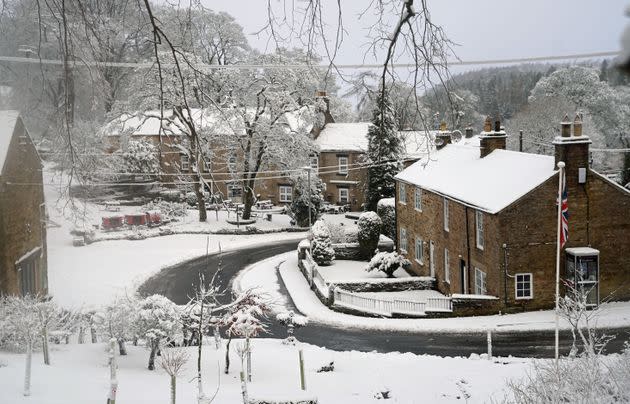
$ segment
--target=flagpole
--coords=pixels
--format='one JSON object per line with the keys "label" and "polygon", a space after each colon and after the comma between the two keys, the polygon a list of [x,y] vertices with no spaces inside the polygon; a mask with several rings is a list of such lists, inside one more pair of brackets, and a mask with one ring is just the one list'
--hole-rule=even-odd
{"label": "flagpole", "polygon": [[557,219],[557,240],[556,263],[555,301],[555,361],[556,367],[558,366],[559,354],[559,295],[560,273],[560,264],[561,238],[562,224],[561,220],[562,210],[562,202],[563,180],[564,176],[563,174],[565,163],[561,161],[557,165],[559,169],[558,196],[557,202],[558,206]]}

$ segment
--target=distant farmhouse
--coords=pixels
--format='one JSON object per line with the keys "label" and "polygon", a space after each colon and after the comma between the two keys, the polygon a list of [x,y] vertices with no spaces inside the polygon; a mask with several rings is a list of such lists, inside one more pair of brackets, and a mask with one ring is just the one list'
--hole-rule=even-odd
{"label": "distant farmhouse", "polygon": [[41,160],[18,112],[14,111],[0,111],[0,294],[25,295],[46,295],[48,291],[45,210]]}
{"label": "distant farmhouse", "polygon": [[[164,119],[161,134],[159,111],[149,111],[139,116],[123,116],[104,127],[106,152],[112,153],[123,148],[125,140],[144,140],[158,148],[162,183],[176,182],[180,173],[182,179],[194,171],[201,173],[210,186],[206,191],[213,193],[220,193],[226,198],[239,203],[244,192],[236,174],[242,158],[238,150],[230,152],[223,143],[211,144],[203,152],[206,161],[199,163],[199,167],[191,167],[185,146],[186,139],[175,125],[169,124],[168,119]],[[304,166],[310,166],[313,174],[317,174],[325,184],[324,199],[332,204],[347,205],[354,211],[361,210],[364,199],[364,189],[367,173],[364,157],[368,146],[367,134],[370,123],[336,123],[329,109],[321,111],[322,118],[320,127],[312,124],[307,125],[319,153],[311,155],[309,161],[304,161]],[[253,192],[261,198],[277,204],[291,203],[293,195],[293,185],[289,175],[267,175],[268,179],[258,178]],[[427,155],[434,138],[438,132],[410,131],[400,131],[404,139],[406,165]],[[192,112],[198,126],[234,137],[233,129],[215,114],[197,109]],[[284,123],[289,131],[297,130],[299,117],[288,114]],[[326,92],[318,92],[318,96],[327,100]]]}
{"label": "distant farmhouse", "polygon": [[397,247],[412,262],[411,269],[415,274],[434,277],[439,291],[457,300],[475,301],[469,312],[474,313],[544,309],[554,306],[556,254],[558,175],[557,162],[566,162],[569,220],[568,242],[561,254],[561,277],[575,287],[588,293],[588,304],[595,306],[606,300],[630,300],[630,191],[589,168],[589,137],[582,133],[582,120],[578,115],[572,123],[565,117],[560,136],[555,139],[555,156],[546,156],[506,150],[506,134],[497,121],[493,126],[488,118],[476,142],[463,142],[448,145],[435,153],[434,158],[417,162],[396,176]]}

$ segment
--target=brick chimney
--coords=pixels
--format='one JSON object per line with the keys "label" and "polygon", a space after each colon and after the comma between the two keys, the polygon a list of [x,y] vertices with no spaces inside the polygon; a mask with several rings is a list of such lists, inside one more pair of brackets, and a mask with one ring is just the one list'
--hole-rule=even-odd
{"label": "brick chimney", "polygon": [[[582,133],[582,116],[578,113],[572,123],[566,114],[561,123],[561,136],[556,137],[553,142],[555,149],[555,165],[562,160],[565,164],[567,186],[570,187],[586,183],[589,164],[589,149],[591,142],[590,138]],[[574,127],[571,131],[571,125]]]}
{"label": "brick chimney", "polygon": [[494,123],[494,129],[493,127],[491,118],[488,115],[484,123],[484,129],[480,135],[480,156],[483,158],[497,149],[506,149],[506,142],[507,136],[501,125],[500,119],[497,117]]}
{"label": "brick chimney", "polygon": [[436,135],[436,147],[438,150],[446,146],[446,145],[451,143],[451,133],[448,129],[447,124],[444,120],[440,124],[439,130]]}
{"label": "brick chimney", "polygon": [[323,119],[318,119],[314,124],[311,131],[314,140],[317,138],[325,126],[329,123],[334,123],[335,121],[330,111],[330,99],[326,91],[315,91],[315,101],[323,100],[325,104],[325,108],[317,111],[317,112],[322,114]]}

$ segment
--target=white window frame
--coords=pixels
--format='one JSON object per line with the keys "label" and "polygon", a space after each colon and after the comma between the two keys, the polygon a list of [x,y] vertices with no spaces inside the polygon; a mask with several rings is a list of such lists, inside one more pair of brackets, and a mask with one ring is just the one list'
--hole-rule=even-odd
{"label": "white window frame", "polygon": [[280,185],[279,188],[279,201],[285,203],[292,202],[293,188],[292,186],[288,185]]}
{"label": "white window frame", "polygon": [[419,187],[415,187],[414,196],[414,206],[415,210],[422,212],[422,189]]}
{"label": "white window frame", "polygon": [[416,237],[415,242],[415,249],[414,256],[415,260],[418,264],[422,265],[424,264],[423,253],[424,255],[423,245],[423,241],[420,237]]}
{"label": "white window frame", "polygon": [[444,197],[443,200],[443,206],[444,226],[444,230],[448,232],[449,230],[449,215],[450,217],[449,208],[449,201],[448,199]]}
{"label": "white window frame", "polygon": [[[341,203],[345,204],[349,204],[350,202],[349,188],[338,188],[338,201],[341,205]],[[343,200],[342,195],[345,191],[345,201]]]}
{"label": "white window frame", "polygon": [[[227,186],[228,194],[228,198],[237,198],[242,197],[243,193],[243,187],[237,184],[228,184]],[[237,191],[236,193],[234,192]]]}
{"label": "white window frame", "polygon": [[444,275],[445,281],[449,283],[450,285],[450,261],[449,250],[445,248],[444,251]]}
{"label": "white window frame", "polygon": [[399,195],[398,202],[402,204],[406,204],[406,187],[405,183],[401,182],[399,182]]}
{"label": "white window frame", "polygon": [[487,293],[487,274],[479,268],[475,266],[475,294],[480,295],[486,295]]}
{"label": "white window frame", "polygon": [[435,277],[436,268],[435,265],[435,245],[433,241],[430,241],[429,250],[429,259],[430,275],[431,277]]}
{"label": "white window frame", "polygon": [[481,250],[483,250],[485,245],[484,222],[483,212],[477,210],[475,214],[476,243],[476,247]]}
{"label": "white window frame", "polygon": [[400,230],[400,244],[399,248],[400,252],[405,254],[407,253],[408,243],[407,231],[406,228],[401,227]]}
{"label": "white window frame", "polygon": [[184,154],[182,154],[180,159],[181,165],[180,163],[181,171],[189,171],[190,169],[190,160],[188,155]]}
{"label": "white window frame", "polygon": [[[515,292],[515,300],[526,300],[533,299],[534,294],[533,287],[533,273],[516,273],[514,278]],[[519,285],[524,285],[528,283],[529,285],[529,296],[518,296],[519,289]],[[521,279],[527,277],[529,278],[527,281],[523,280],[519,280],[519,276]]]}
{"label": "white window frame", "polygon": [[348,174],[349,157],[347,156],[338,156],[338,173],[341,174]]}
{"label": "white window frame", "polygon": [[319,165],[319,157],[316,155],[311,155],[309,158],[309,164],[310,168],[316,172],[318,171]]}

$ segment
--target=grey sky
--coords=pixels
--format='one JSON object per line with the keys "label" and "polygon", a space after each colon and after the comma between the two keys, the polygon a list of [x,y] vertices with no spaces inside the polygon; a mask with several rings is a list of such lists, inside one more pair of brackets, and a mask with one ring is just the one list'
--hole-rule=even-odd
{"label": "grey sky", "polygon": [[[429,5],[434,21],[443,26],[449,38],[460,45],[456,47],[457,55],[463,60],[484,60],[611,51],[620,49],[620,37],[624,28],[630,21],[623,13],[630,1],[624,0],[428,0]],[[366,0],[342,0],[344,23],[347,32],[346,43],[338,59],[338,63],[361,63],[365,49],[361,47],[366,41],[365,21],[358,21],[357,13],[370,2]],[[252,33],[264,25],[266,18],[266,0],[201,0],[207,7],[231,13],[245,29],[245,33]],[[330,23],[334,25],[336,0],[323,0],[324,4],[330,11]],[[265,40],[250,36],[250,43],[261,50],[265,47]],[[272,0],[279,8],[285,2],[291,4],[292,0]]]}

